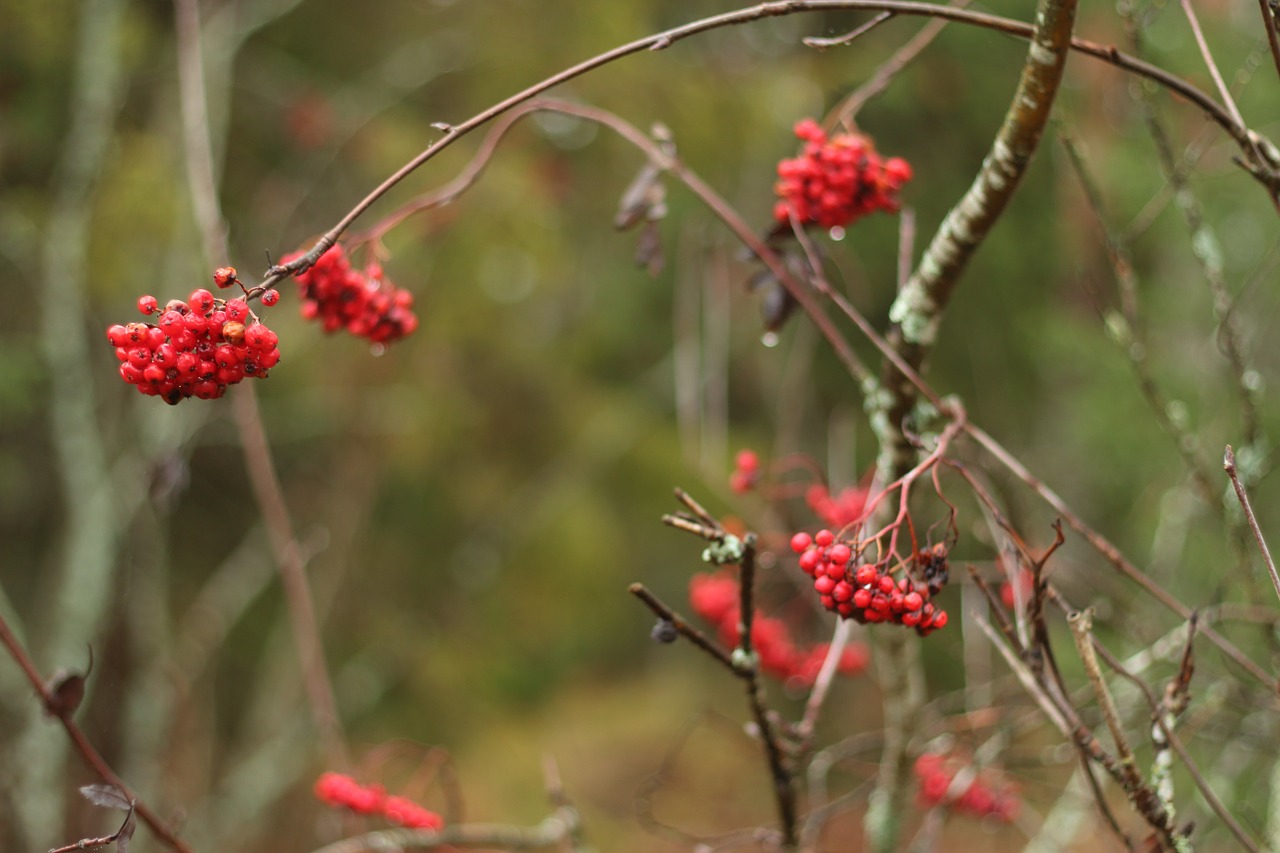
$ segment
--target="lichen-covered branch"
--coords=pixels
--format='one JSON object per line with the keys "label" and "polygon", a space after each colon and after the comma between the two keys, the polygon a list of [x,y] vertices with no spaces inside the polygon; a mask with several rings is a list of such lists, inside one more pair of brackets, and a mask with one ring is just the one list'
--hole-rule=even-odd
{"label": "lichen-covered branch", "polygon": [[[887,336],[890,346],[914,372],[919,372],[936,339],[946,304],[970,258],[998,220],[1015,191],[1043,135],[1071,46],[1076,0],[1041,0],[1037,8],[1035,27],[1020,79],[1003,123],[971,187],[944,220],[911,277],[902,288],[890,311],[891,327]],[[896,847],[900,815],[904,813],[907,794],[908,736],[923,696],[917,642],[903,635],[889,635],[876,645],[877,662],[884,681],[885,741],[876,786],[869,800],[865,830],[870,850],[888,851]],[[910,440],[909,422],[918,400],[917,389],[893,359],[885,359],[881,389],[867,402],[878,441],[877,480],[881,485],[894,482],[912,468],[917,450]]]}

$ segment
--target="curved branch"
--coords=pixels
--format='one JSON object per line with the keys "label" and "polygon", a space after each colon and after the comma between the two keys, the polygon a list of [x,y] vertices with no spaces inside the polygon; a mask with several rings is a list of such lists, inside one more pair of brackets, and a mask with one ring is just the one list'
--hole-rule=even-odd
{"label": "curved branch", "polygon": [[[413,158],[362,199],[306,253],[285,265],[276,265],[268,269],[258,290],[311,267],[369,207],[414,171],[467,133],[542,93],[614,61],[636,53],[663,50],[684,39],[718,28],[802,12],[845,10],[863,10],[943,19],[986,28],[1021,38],[1032,38],[1036,29],[1031,24],[964,9],[911,0],[776,0],[702,19],[638,39],[578,63],[527,88],[457,124],[436,124],[445,134]],[[1236,141],[1245,155],[1249,172],[1275,192],[1273,184],[1280,185],[1280,163],[1270,162],[1264,155],[1265,141],[1235,120],[1230,112],[1206,93],[1162,69],[1119,51],[1115,47],[1072,38],[1068,47],[1154,81],[1200,107]]]}

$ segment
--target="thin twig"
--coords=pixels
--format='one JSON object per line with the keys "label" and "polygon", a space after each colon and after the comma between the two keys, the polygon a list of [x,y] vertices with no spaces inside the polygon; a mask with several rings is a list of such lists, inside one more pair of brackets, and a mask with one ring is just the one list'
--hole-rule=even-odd
{"label": "thin twig", "polygon": [[801,41],[805,46],[821,50],[839,46],[846,46],[893,17],[895,13],[891,11],[886,11],[880,13],[867,22],[840,36],[827,38],[819,37],[805,37]]}
{"label": "thin twig", "polygon": [[137,814],[158,837],[179,853],[192,853],[191,849],[159,817],[114,771],[71,717],[69,713],[60,713],[57,699],[50,691],[45,680],[2,616],[0,614],[0,642],[22,670],[41,701],[42,706],[63,725],[71,742],[88,766],[105,782],[118,788],[126,799],[134,802]]}
{"label": "thin twig", "polygon": [[1213,58],[1206,41],[1197,16],[1189,0],[1180,0],[1180,5],[1187,17],[1195,40],[1224,105],[1228,110],[1237,124],[1244,126],[1244,120]]}
{"label": "thin twig", "polygon": [[496,848],[511,850],[536,850],[548,848],[571,840],[577,830],[577,812],[572,809],[558,809],[555,814],[533,827],[479,823],[448,826],[439,830],[403,829],[380,830],[345,839],[314,850],[313,853],[364,853],[368,851],[388,851],[408,849],[430,849],[456,847],[489,849]]}
{"label": "thin twig", "polygon": [[1280,574],[1277,569],[1244,487],[1240,481],[1236,467],[1235,458],[1231,446],[1227,444],[1224,455],[1224,468],[1230,479],[1248,523],[1258,545],[1278,597],[1280,597]]}
{"label": "thin twig", "polygon": [[1266,31],[1269,47],[1278,76],[1280,78],[1280,36],[1277,32],[1280,26],[1277,22],[1277,14],[1268,0],[1258,0],[1260,12],[1262,17],[1264,30]]}
{"label": "thin twig", "polygon": [[678,633],[738,675],[740,670],[731,655],[686,620],[677,612],[664,603],[645,586],[640,583],[633,583],[628,588],[630,593],[641,600],[659,618],[672,624]]}
{"label": "thin twig", "polygon": [[[410,160],[363,198],[317,241],[311,249],[288,264],[271,266],[256,289],[263,289],[290,275],[310,268],[366,210],[413,172],[463,136],[517,106],[554,87],[627,56],[648,51],[664,50],[679,41],[721,27],[738,25],[765,18],[814,11],[858,9],[937,18],[965,23],[1028,39],[1036,33],[1034,25],[963,9],[912,0],[778,0],[701,19],[629,42],[556,73],[457,124],[438,124],[444,135]],[[1147,78],[1176,93],[1202,109],[1233,138],[1247,157],[1253,176],[1263,182],[1280,181],[1273,173],[1275,167],[1259,153],[1259,137],[1232,116],[1229,111],[1207,94],[1170,73],[1109,46],[1069,37],[1064,46]]]}

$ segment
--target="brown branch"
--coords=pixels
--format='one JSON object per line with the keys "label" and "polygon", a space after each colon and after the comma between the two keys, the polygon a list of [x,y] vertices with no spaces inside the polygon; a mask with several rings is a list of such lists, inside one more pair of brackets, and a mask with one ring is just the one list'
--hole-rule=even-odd
{"label": "brown branch", "polygon": [[677,612],[664,603],[645,586],[639,582],[629,585],[629,592],[643,602],[657,617],[670,623],[677,632],[737,675],[740,675],[738,666],[730,655],[716,643],[708,638],[698,629],[689,623]]}
{"label": "brown branch", "polygon": [[1277,569],[1244,487],[1239,478],[1236,466],[1234,454],[1231,446],[1227,445],[1225,450],[1223,467],[1230,479],[1249,526],[1254,536],[1265,563],[1278,597],[1280,597],[1280,574]]}
{"label": "brown branch", "polygon": [[300,546],[295,536],[287,505],[259,413],[255,391],[250,384],[234,394],[233,408],[251,488],[260,510],[277,562],[295,646],[299,656],[311,712],[331,765],[346,766],[346,749],[332,684],[328,674],[323,647]]}
{"label": "brown branch", "polygon": [[50,716],[56,717],[66,731],[71,742],[86,764],[105,782],[118,788],[126,799],[134,802],[136,813],[159,838],[179,853],[192,853],[191,849],[159,817],[113,770],[50,690],[33,661],[0,614],[0,642],[22,670],[40,699],[42,706]]}
{"label": "brown branch", "polygon": [[[259,288],[265,288],[290,275],[308,269],[371,206],[414,171],[469,132],[550,89],[624,57],[642,52],[663,50],[681,40],[718,28],[802,12],[856,9],[935,18],[966,23],[1023,38],[1033,38],[1036,29],[1030,24],[952,7],[909,0],[776,0],[698,20],[629,42],[560,71],[457,124],[437,124],[445,135],[414,157],[363,198],[315,243],[309,251],[287,264],[269,267]],[[1280,181],[1274,173],[1277,167],[1260,153],[1260,137],[1235,121],[1229,111],[1207,94],[1166,71],[1106,45],[1069,38],[1064,46],[1157,82],[1161,86],[1180,95],[1202,109],[1232,136],[1247,158],[1251,173],[1262,182]]]}
{"label": "brown branch", "polygon": [[[1051,489],[1035,476],[1018,460],[988,434],[973,424],[967,423],[966,430],[984,449],[1053,508],[1071,528],[1085,538],[1089,545],[1109,562],[1122,574],[1137,584],[1160,603],[1183,619],[1189,619],[1193,610],[1178,600],[1126,558],[1115,545],[1088,525]],[[1275,688],[1277,679],[1248,657],[1236,646],[1212,628],[1206,625],[1201,627],[1201,633],[1222,651],[1260,682]]]}

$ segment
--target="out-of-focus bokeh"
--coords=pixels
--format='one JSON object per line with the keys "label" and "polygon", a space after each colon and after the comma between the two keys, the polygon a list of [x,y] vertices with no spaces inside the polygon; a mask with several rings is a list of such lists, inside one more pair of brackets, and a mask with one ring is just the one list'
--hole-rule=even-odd
{"label": "out-of-focus bokeh", "polygon": [[[728,490],[734,451],[751,446],[768,462],[801,453],[836,489],[858,482],[874,460],[859,391],[802,317],[764,347],[752,274],[729,230],[674,183],[660,231],[666,266],[653,278],[634,264],[635,233],[616,234],[609,221],[644,156],[605,129],[561,115],[529,117],[506,137],[478,183],[454,204],[407,219],[384,240],[387,277],[414,292],[421,328],[383,352],[300,319],[295,285],[264,316],[280,336],[283,361],[254,390],[306,565],[348,748],[360,773],[466,819],[534,825],[548,813],[543,764],[551,757],[598,850],[689,849],[658,822],[704,837],[773,821],[772,800],[737,682],[689,645],[652,643],[650,615],[626,591],[637,580],[682,608],[701,545],[659,523],[682,485],[721,515],[770,533],[815,526],[801,499],[774,503]],[[226,263],[254,282],[269,260],[308,246],[360,198],[454,123],[559,70],[628,40],[731,7],[719,1],[201,2],[204,80],[229,257],[206,257],[196,223],[183,138],[172,7],[164,2],[2,0],[0,39],[0,609],[46,674],[96,661],[79,721],[110,762],[198,850],[310,850],[362,825],[340,821],[309,794],[326,763],[310,714],[270,544],[249,484],[229,399],[167,406],[121,383],[104,328],[137,319],[136,297],[183,298]],[[1222,445],[1241,445],[1264,528],[1280,536],[1268,433],[1274,433],[1277,216],[1260,187],[1231,162],[1231,142],[1194,108],[1094,60],[1073,56],[1051,136],[1066,131],[1085,154],[1114,228],[1130,229],[1146,337],[1144,361],[1163,390],[1164,419],[1196,440],[1181,450],[1146,403],[1116,323],[1119,300],[1106,244],[1057,138],[1047,138],[1009,212],[974,260],[947,315],[929,377],[1105,534],[1188,604],[1276,605],[1264,576],[1240,571],[1252,546],[1223,536]],[[847,32],[867,16],[837,12],[769,18],[624,59],[552,91],[554,96],[609,109],[644,130],[661,121],[685,162],[760,229],[770,223],[777,160],[795,154],[794,122],[822,114],[867,78],[924,23],[895,18],[848,47],[815,52],[801,38]],[[916,174],[902,196],[915,215],[916,254],[972,178],[1007,107],[1026,47],[1005,35],[952,25],[857,116],[883,153],[908,158]],[[73,789],[92,781],[8,658],[0,659],[0,850],[46,849],[110,829]],[[1200,698],[1231,721],[1198,733],[1207,769],[1251,827],[1265,826],[1273,751],[1275,708],[1225,686]],[[1200,12],[1245,119],[1274,137],[1280,130],[1275,81],[1252,4],[1209,3]],[[833,279],[879,327],[894,295],[900,219],[880,214],[823,243]],[[1067,544],[1055,580],[1138,649],[1178,626],[1074,539]],[[1213,86],[1177,7],[1143,4],[1145,55],[1210,92]],[[839,681],[819,733],[822,743],[879,728],[878,691],[866,676]],[[1012,768],[1031,813],[1055,803],[1074,759],[1047,737]],[[475,133],[408,178],[354,225],[355,232],[457,175],[482,142]],[[943,593],[956,624],[925,644],[931,696],[967,686],[961,592]],[[1152,103],[1211,233],[1195,245],[1161,170],[1145,112]],[[1227,311],[1236,325],[1258,416],[1257,441],[1245,434],[1236,379],[1217,332]],[[954,848],[1022,849],[1027,825],[995,827],[953,818]],[[1054,515],[1002,476],[992,486],[1042,547]],[[955,557],[989,568],[996,553],[969,505]],[[1266,623],[1223,627],[1270,670],[1278,649]],[[1128,44],[1114,9],[1084,9],[1078,30],[1096,41]],[[859,790],[878,754],[870,748],[833,771],[832,790]],[[829,827],[823,850],[858,849],[860,805]],[[794,588],[796,565],[784,548],[765,570],[768,590]],[[1216,306],[1199,260],[1207,244],[1232,300]],[[806,640],[823,639],[832,628],[807,605],[790,607]],[[795,716],[804,692],[773,683],[769,691]],[[1188,472],[1187,454],[1213,477],[1207,495]],[[1025,4],[999,2],[992,11],[1025,18]],[[875,350],[848,327],[855,348],[871,360]],[[142,828],[135,849],[162,849]],[[1210,671],[1231,670],[1207,650]]]}

